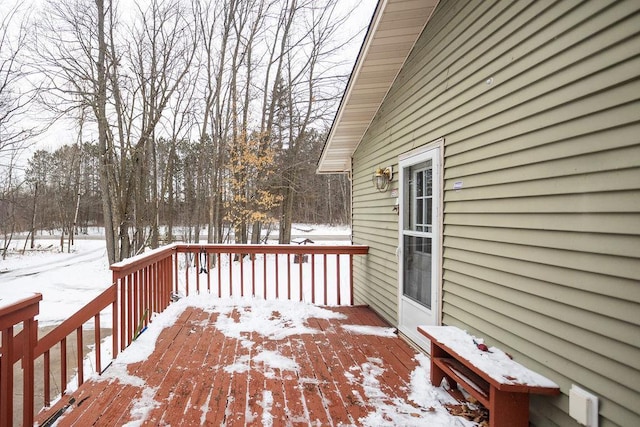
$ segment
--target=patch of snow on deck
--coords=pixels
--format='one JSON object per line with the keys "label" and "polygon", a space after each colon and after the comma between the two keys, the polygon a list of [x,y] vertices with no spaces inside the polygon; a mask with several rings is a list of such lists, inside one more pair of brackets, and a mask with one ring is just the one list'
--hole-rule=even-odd
{"label": "patch of snow on deck", "polygon": [[270,351],[264,350],[255,356],[253,360],[257,362],[263,362],[265,366],[272,369],[287,370],[299,370],[299,365],[295,361],[287,357],[286,357],[275,351]]}
{"label": "patch of snow on deck", "polygon": [[371,335],[385,337],[396,337],[396,329],[391,327],[368,326],[366,325],[341,325],[342,328],[352,333],[363,335]]}
{"label": "patch of snow on deck", "polygon": [[96,377],[96,381],[108,381],[112,382],[116,380],[122,384],[130,385],[136,387],[143,387],[147,384],[143,379],[129,374],[127,368],[127,364],[121,363],[116,359],[109,368],[105,370],[101,376]]}
{"label": "patch of snow on deck", "polygon": [[451,415],[441,404],[446,403],[452,403],[453,399],[442,389],[434,387],[429,382],[429,360],[426,356],[419,354],[415,357],[419,364],[412,373],[409,398],[410,402],[400,397],[387,395],[380,387],[379,376],[383,374],[385,370],[381,359],[368,358],[368,361],[360,365],[362,384],[365,393],[367,404],[376,408],[365,417],[361,417],[359,421],[364,426],[377,427],[408,426],[452,427],[456,426],[463,427],[477,426],[477,424]]}
{"label": "patch of snow on deck", "polygon": [[430,381],[430,359],[425,355],[420,353],[415,356],[416,361],[420,363],[412,372],[410,378],[410,392],[408,399],[414,402],[422,407],[427,408],[444,403],[454,404],[458,402],[448,393],[444,393],[442,388],[433,386]]}
{"label": "patch of snow on deck", "polygon": [[268,390],[263,390],[263,398],[260,404],[263,408],[262,419],[262,425],[265,427],[269,427],[273,426],[274,419],[271,411],[273,404],[273,397],[272,392]]}
{"label": "patch of snow on deck", "polygon": [[160,405],[154,398],[158,388],[145,388],[142,392],[141,397],[133,401],[133,406],[130,411],[130,416],[134,418],[134,420],[124,424],[124,427],[137,427],[142,425],[150,412],[152,410]]}
{"label": "patch of snow on deck", "polygon": [[250,359],[248,355],[241,355],[235,363],[228,365],[223,368],[225,372],[230,373],[241,373],[249,371],[250,368],[249,363]]}
{"label": "patch of snow on deck", "polygon": [[201,414],[200,421],[201,425],[205,425],[207,413],[211,411],[210,407],[210,403],[213,391],[213,389],[211,389],[208,394],[207,398],[205,402],[201,407]]}
{"label": "patch of snow on deck", "polygon": [[[309,318],[324,319],[340,319],[346,317],[342,314],[303,302],[287,301],[268,301],[254,298],[248,299],[225,298],[217,301],[210,311],[219,313],[215,326],[227,337],[241,339],[243,333],[255,332],[267,338],[277,340],[286,338],[293,335],[311,334],[319,331],[304,325]],[[234,311],[227,306],[235,307],[239,314],[239,321],[235,321],[232,316]]]}

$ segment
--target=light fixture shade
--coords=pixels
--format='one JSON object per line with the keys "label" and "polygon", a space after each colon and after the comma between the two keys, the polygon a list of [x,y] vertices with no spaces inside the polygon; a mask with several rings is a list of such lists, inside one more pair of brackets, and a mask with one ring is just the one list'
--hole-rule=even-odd
{"label": "light fixture shade", "polygon": [[392,167],[387,167],[385,168],[377,168],[373,176],[372,180],[375,187],[377,191],[381,192],[385,192],[388,188],[393,176]]}

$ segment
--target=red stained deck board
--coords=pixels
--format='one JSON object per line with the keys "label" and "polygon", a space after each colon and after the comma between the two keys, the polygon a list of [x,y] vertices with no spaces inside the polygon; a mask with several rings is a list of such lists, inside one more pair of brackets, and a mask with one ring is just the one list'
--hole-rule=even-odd
{"label": "red stained deck board", "polygon": [[[362,364],[371,363],[370,358],[381,358],[384,371],[377,378],[385,395],[407,397],[411,371],[416,367],[415,351],[400,338],[357,334],[343,329],[340,325],[355,324],[385,327],[389,326],[366,307],[342,307],[331,309],[346,315],[346,319],[309,319],[308,325],[318,333],[297,335],[277,340],[266,338],[256,333],[245,333],[242,340],[225,337],[215,326],[218,314],[189,307],[173,325],[162,332],[157,340],[155,351],[145,361],[128,365],[128,374],[144,379],[145,387],[154,389],[153,400],[159,404],[148,412],[142,425],[222,425],[262,424],[263,417],[272,417],[276,426],[285,422],[292,425],[313,423],[322,425],[359,424],[359,420],[375,409],[375,403],[369,402],[362,386]],[[66,410],[58,425],[109,425],[124,424],[137,418],[130,413],[144,389],[113,380],[99,380],[91,379],[72,395],[77,401]],[[272,368],[252,358],[262,351],[275,351],[297,362],[298,370]],[[37,419],[41,422],[70,401],[67,395],[56,405]],[[223,369],[239,362],[250,363],[249,371]],[[266,402],[267,391],[271,394],[272,402]],[[237,321],[240,314],[235,310],[232,317]]]}

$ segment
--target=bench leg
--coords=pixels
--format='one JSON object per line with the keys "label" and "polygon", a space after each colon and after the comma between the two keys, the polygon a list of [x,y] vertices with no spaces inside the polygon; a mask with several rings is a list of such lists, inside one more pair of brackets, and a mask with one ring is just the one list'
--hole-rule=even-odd
{"label": "bench leg", "polygon": [[490,392],[490,406],[489,411],[490,423],[490,427],[529,427],[529,393],[519,393],[501,392],[492,386]]}
{"label": "bench leg", "polygon": [[449,376],[439,367],[433,362],[434,358],[439,357],[449,357],[448,353],[433,343],[431,345],[431,363],[430,376],[431,384],[435,387],[440,387],[443,378],[446,378],[448,382],[451,389],[456,389],[457,385],[456,381]]}

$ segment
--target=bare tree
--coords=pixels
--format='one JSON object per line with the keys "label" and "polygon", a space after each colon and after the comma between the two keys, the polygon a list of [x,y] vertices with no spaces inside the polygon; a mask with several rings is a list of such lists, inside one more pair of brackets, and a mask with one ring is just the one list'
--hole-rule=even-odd
{"label": "bare tree", "polygon": [[3,237],[2,254],[4,258],[17,225],[17,206],[23,181],[17,173],[17,167],[21,156],[32,142],[32,138],[43,129],[32,120],[27,120],[27,116],[37,89],[28,87],[28,77],[23,58],[27,42],[28,30],[27,16],[23,15],[19,3],[3,4],[4,11],[0,24],[0,221]]}
{"label": "bare tree", "polygon": [[[136,177],[134,183],[134,218],[136,234],[136,252],[146,244],[145,235],[146,226],[152,225],[154,239],[157,245],[157,224],[154,224],[157,214],[157,172],[153,160],[155,156],[154,141],[155,132],[165,113],[171,99],[190,69],[196,51],[198,32],[194,29],[195,21],[192,11],[183,6],[181,1],[164,2],[156,0],[152,0],[146,10],[140,10],[141,16],[140,22],[134,26],[131,32],[134,40],[133,47],[128,54],[133,74],[136,80],[135,93],[131,93],[130,98],[137,96],[140,110],[134,125],[139,129],[136,143],[130,147]],[[150,190],[153,203],[148,203],[147,194]]]}
{"label": "bare tree", "polygon": [[22,11],[17,3],[9,8],[0,21],[0,163],[7,154],[11,158],[15,153],[25,149],[32,137],[39,133],[43,129],[32,121],[27,120],[27,116],[36,92],[36,88],[29,88],[28,81],[28,74],[22,57],[25,53],[28,34],[28,16],[18,19]]}
{"label": "bare tree", "polygon": [[[335,54],[343,45],[337,41],[337,32],[347,15],[336,8],[337,0],[150,0],[119,14],[114,0],[49,0],[37,27],[32,60],[46,90],[40,98],[43,104],[58,117],[83,117],[78,132],[98,135],[93,160],[99,159],[100,189],[109,261],[117,261],[160,242],[160,225],[168,224],[167,236],[171,238],[174,226],[182,222],[197,241],[202,226],[208,225],[208,242],[223,242],[225,226],[234,223],[237,242],[246,242],[251,229],[252,242],[259,240],[263,223],[280,220],[280,242],[289,242],[295,207],[304,199],[310,201],[309,172],[317,141],[337,101],[342,81],[333,68]],[[82,217],[82,203],[73,198],[78,216]]]}
{"label": "bare tree", "polygon": [[277,83],[281,86],[273,92],[277,99],[273,104],[273,115],[278,118],[280,137],[282,181],[280,185],[282,200],[280,218],[279,243],[288,243],[291,239],[294,199],[299,186],[301,166],[306,162],[301,156],[303,144],[308,143],[310,129],[314,126],[318,126],[327,112],[327,106],[335,102],[340,95],[335,90],[337,79],[330,71],[332,58],[347,42],[336,43],[336,34],[348,17],[337,13],[337,0],[329,0],[321,6],[312,1],[297,5],[293,0],[291,6],[296,5],[298,9],[295,13],[302,14],[307,18],[296,20],[303,24],[292,31],[283,51],[286,59],[281,78]]}
{"label": "bare tree", "polygon": [[119,23],[115,4],[110,0],[81,1],[51,0],[46,15],[41,21],[37,55],[44,60],[41,70],[48,92],[43,98],[44,104],[61,116],[79,109],[90,111],[98,133],[98,148],[101,158],[101,186],[109,262],[115,262],[139,251],[149,243],[157,245],[158,239],[157,209],[158,187],[155,144],[156,132],[167,111],[169,103],[191,66],[197,44],[193,13],[179,0],[164,2],[153,0],[146,9],[138,8],[127,25]]}

